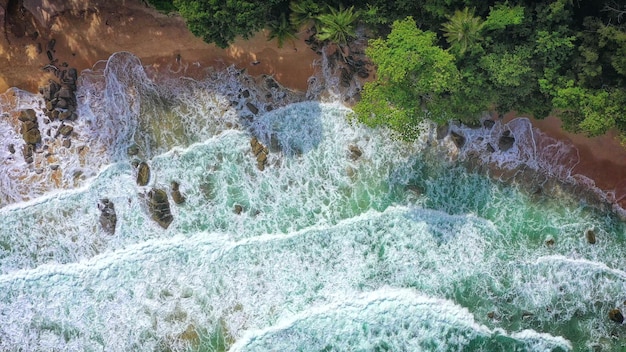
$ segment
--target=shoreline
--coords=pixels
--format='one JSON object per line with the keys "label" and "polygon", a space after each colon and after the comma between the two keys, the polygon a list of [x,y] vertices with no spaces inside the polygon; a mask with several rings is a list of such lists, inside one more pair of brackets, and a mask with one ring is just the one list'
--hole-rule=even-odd
{"label": "shoreline", "polygon": [[[297,40],[286,42],[283,48],[278,48],[275,41],[267,41],[265,32],[261,31],[248,40],[239,39],[226,50],[206,43],[189,32],[182,18],[175,15],[164,15],[147,6],[139,0],[115,1],[98,0],[85,4],[77,0],[45,2],[46,8],[41,0],[24,0],[25,12],[13,13],[7,9],[8,0],[0,1],[0,16],[7,31],[0,39],[0,67],[11,67],[0,72],[0,92],[5,92],[14,87],[31,92],[37,92],[38,88],[55,76],[42,70],[49,61],[46,52],[53,40],[52,51],[59,64],[66,63],[80,72],[92,69],[97,62],[108,59],[115,52],[128,51],[137,56],[153,78],[157,79],[161,75],[178,75],[198,79],[205,78],[211,69],[222,69],[232,65],[252,76],[271,75],[284,87],[302,92],[307,90],[309,78],[316,73],[315,60],[319,59],[319,55],[309,48],[304,41],[307,33],[300,33]],[[578,174],[593,181],[598,189],[602,190],[614,204],[626,210],[626,150],[611,133],[602,136],[590,138],[561,130],[561,121],[553,116],[542,120],[530,119],[532,125],[550,137],[572,145],[578,150],[579,162],[572,170],[573,175]],[[516,116],[506,116],[505,121]]]}

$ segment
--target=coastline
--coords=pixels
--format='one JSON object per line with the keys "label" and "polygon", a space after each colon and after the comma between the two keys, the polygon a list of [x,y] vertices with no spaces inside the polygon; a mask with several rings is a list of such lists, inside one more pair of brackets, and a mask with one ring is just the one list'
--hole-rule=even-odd
{"label": "coastline", "polygon": [[[275,41],[267,42],[265,32],[260,32],[248,40],[239,39],[227,49],[221,49],[211,44],[207,44],[189,32],[182,18],[174,15],[164,15],[148,7],[141,0],[119,1],[98,0],[85,4],[77,0],[47,2],[44,8],[42,0],[23,0],[26,11],[15,13],[16,9],[7,9],[8,0],[0,1],[0,16],[6,11],[7,17],[3,24],[7,31],[0,39],[0,66],[11,68],[0,71],[0,93],[12,87],[34,92],[53,75],[40,69],[49,62],[45,51],[54,38],[53,50],[60,63],[64,62],[80,71],[92,68],[98,61],[106,60],[115,52],[128,51],[137,56],[156,78],[160,75],[177,75],[201,79],[213,68],[219,69],[233,65],[252,76],[271,75],[283,86],[300,91],[306,91],[309,77],[315,74],[314,61],[320,57],[303,42],[307,34],[301,32],[298,40],[285,43],[284,48],[278,48]],[[626,210],[626,148],[622,147],[612,134],[591,138],[562,131],[558,118],[550,117],[543,120],[531,119],[533,125],[549,136],[575,146],[578,151],[580,160],[572,171],[593,181],[597,187],[607,194],[609,200]]]}

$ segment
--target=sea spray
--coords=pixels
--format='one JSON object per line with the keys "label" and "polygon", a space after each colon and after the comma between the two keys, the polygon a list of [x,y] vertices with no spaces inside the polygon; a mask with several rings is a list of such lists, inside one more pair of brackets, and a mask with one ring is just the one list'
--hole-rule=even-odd
{"label": "sea spray", "polygon": [[[50,185],[26,195],[33,200],[2,206],[0,218],[0,350],[182,350],[230,348],[259,351],[266,342],[290,349],[342,348],[348,346],[437,349],[460,345],[466,350],[618,350],[625,342],[623,328],[607,318],[609,310],[623,307],[626,280],[624,264],[626,233],[623,223],[568,194],[530,194],[511,182],[495,182],[483,173],[469,172],[455,161],[466,156],[447,139],[435,141],[433,126],[423,125],[423,136],[412,145],[395,140],[388,131],[367,129],[350,120],[350,110],[338,104],[298,103],[280,109],[270,100],[286,98],[270,79],[262,78],[259,91],[244,93],[246,76],[235,70],[211,74],[206,81],[172,80],[168,88],[144,75],[133,57],[121,52],[83,76],[82,111],[73,138],[86,141],[79,160],[86,176],[71,190],[51,191]],[[154,188],[170,193],[172,181],[178,183],[186,202],[170,206],[175,221],[165,230],[152,220],[145,197]],[[103,198],[114,204],[117,218],[114,234],[104,231],[99,222]],[[259,171],[249,143],[253,135],[270,148],[267,167]],[[533,139],[524,144],[531,152],[518,150],[532,166],[553,162],[541,155],[540,141]],[[133,162],[141,160],[150,166],[151,176],[146,185],[137,185]],[[561,165],[552,175],[566,175],[574,159],[559,156]],[[23,96],[19,106],[37,106],[37,98]],[[102,91],[118,101],[108,108]],[[519,140],[523,124],[510,132]],[[126,155],[132,145],[140,149],[137,155]],[[511,157],[522,144],[499,156]],[[594,233],[594,245],[584,235],[591,229]],[[269,94],[270,98],[256,100],[258,92]]]}

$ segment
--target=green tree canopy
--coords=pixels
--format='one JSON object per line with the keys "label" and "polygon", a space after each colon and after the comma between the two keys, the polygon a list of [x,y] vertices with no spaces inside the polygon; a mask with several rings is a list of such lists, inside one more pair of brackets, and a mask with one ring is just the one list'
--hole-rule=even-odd
{"label": "green tree canopy", "polygon": [[227,0],[174,0],[174,4],[181,15],[186,21],[188,27],[193,34],[200,37],[206,42],[213,43],[222,48],[227,47],[238,35],[247,39],[255,32],[265,27],[272,12],[281,2],[280,0]]}
{"label": "green tree canopy", "polygon": [[454,64],[454,56],[437,46],[435,33],[418,29],[414,20],[410,17],[393,23],[391,32],[386,39],[376,39],[371,41],[366,52],[377,67],[378,76],[376,80],[366,84],[361,100],[354,108],[359,119],[370,126],[387,125],[398,131],[405,137],[411,138],[412,126],[429,114],[434,118],[447,119],[446,113],[449,109],[448,95],[456,89],[459,81],[459,73]]}

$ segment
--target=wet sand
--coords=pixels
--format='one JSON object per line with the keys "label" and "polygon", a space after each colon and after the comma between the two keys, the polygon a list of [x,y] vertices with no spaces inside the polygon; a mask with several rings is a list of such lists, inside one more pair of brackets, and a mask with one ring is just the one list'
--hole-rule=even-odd
{"label": "wet sand", "polygon": [[144,64],[152,66],[158,70],[171,70],[183,75],[201,79],[209,67],[221,68],[233,65],[246,70],[250,75],[271,74],[280,83],[293,89],[306,90],[308,78],[314,73],[313,61],[319,57],[304,42],[307,33],[300,33],[298,40],[286,42],[282,48],[278,48],[276,41],[267,41],[265,32],[260,32],[248,40],[239,39],[230,47],[224,50],[206,43],[189,32],[181,16],[160,14],[139,0],[93,0],[88,2],[77,0],[23,0],[24,9],[8,6],[8,0],[0,0],[0,18],[4,9],[7,14],[4,26],[6,30],[0,38],[0,92],[5,92],[10,86],[34,92],[52,76],[41,69],[49,62],[47,53],[50,41],[54,39],[55,44],[51,52],[58,66],[64,62],[80,71],[91,68],[97,61],[108,59],[111,54],[121,51],[128,51],[139,57]]}

